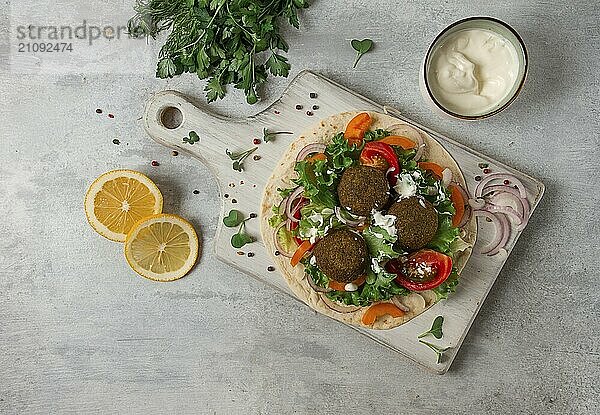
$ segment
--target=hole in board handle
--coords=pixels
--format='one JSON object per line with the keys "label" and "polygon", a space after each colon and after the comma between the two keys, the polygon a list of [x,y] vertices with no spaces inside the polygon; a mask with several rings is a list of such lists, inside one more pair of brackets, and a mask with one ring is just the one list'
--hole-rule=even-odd
{"label": "hole in board handle", "polygon": [[162,109],[159,116],[159,120],[162,126],[168,129],[175,129],[181,126],[183,122],[183,114],[179,108],[171,106]]}

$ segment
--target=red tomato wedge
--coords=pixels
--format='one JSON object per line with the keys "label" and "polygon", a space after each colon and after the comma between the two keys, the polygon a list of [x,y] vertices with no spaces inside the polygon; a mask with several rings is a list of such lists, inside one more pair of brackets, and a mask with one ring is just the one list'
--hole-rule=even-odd
{"label": "red tomato wedge", "polygon": [[441,179],[443,175],[443,172],[444,168],[443,168],[437,164],[432,162],[419,162],[418,164],[420,168],[430,171],[439,179]]}
{"label": "red tomato wedge", "polygon": [[305,255],[305,254],[311,250],[314,244],[313,244],[308,240],[304,240],[300,245],[294,254],[290,262],[293,267],[295,267]]}
{"label": "red tomato wedge", "polygon": [[351,144],[361,145],[365,134],[371,126],[372,120],[368,113],[360,113],[353,118],[349,123],[344,134],[345,139]]}
{"label": "red tomato wedge", "polygon": [[397,175],[400,171],[398,159],[392,147],[391,146],[380,141],[374,141],[366,144],[363,149],[360,155],[360,164],[377,168],[386,171],[390,170],[387,175],[391,185],[395,185],[397,181]]}
{"label": "red tomato wedge", "polygon": [[461,222],[465,212],[465,203],[464,198],[461,192],[457,186],[452,184],[448,186],[451,191],[451,200],[455,209],[455,213],[452,219],[452,226],[457,227]]}
{"label": "red tomato wedge", "polygon": [[386,270],[397,275],[395,281],[400,285],[412,291],[422,291],[432,289],[443,283],[448,277],[452,270],[452,261],[451,257],[429,249],[422,249],[410,255],[405,263],[402,263],[396,259],[389,261],[386,265]]}
{"label": "red tomato wedge", "polygon": [[371,306],[365,313],[362,317],[362,323],[366,325],[373,325],[377,318],[385,315],[389,315],[393,317],[402,317],[405,313],[392,303],[379,303]]}
{"label": "red tomato wedge", "polygon": [[387,144],[393,146],[397,146],[401,147],[406,150],[416,148],[416,143],[415,143],[407,137],[391,135],[379,140],[379,142]]}

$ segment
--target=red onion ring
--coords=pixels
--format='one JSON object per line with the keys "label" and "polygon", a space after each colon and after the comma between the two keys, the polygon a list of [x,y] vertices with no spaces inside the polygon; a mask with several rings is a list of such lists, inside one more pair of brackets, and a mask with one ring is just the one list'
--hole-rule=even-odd
{"label": "red onion ring", "polygon": [[319,286],[313,281],[311,276],[307,273],[305,273],[308,283],[310,286],[314,291],[319,292],[325,293],[333,291],[332,289],[328,287],[326,288]]}
{"label": "red onion ring", "polygon": [[458,226],[460,228],[464,227],[471,218],[472,214],[472,210],[471,206],[467,205],[465,206],[465,210],[462,218]]}
{"label": "red onion ring", "polygon": [[399,296],[396,295],[391,298],[391,302],[397,307],[401,310],[405,312],[409,312],[410,310],[410,308],[400,302]]}
{"label": "red onion ring", "polygon": [[512,207],[508,206],[502,206],[491,204],[487,204],[484,208],[484,210],[487,210],[493,213],[502,213],[512,217],[516,221],[519,226],[523,223],[523,217],[516,211]]}
{"label": "red onion ring", "polygon": [[[343,217],[341,212],[341,208],[337,205],[334,209],[335,214],[338,219],[338,220],[347,225],[352,227],[357,226],[362,224],[366,218],[364,217],[356,217],[356,219],[348,219]],[[351,215],[348,211],[348,216],[350,217],[354,217],[354,215]]]}
{"label": "red onion ring", "polygon": [[501,206],[514,207],[509,203],[512,202],[515,206],[516,211],[520,216],[524,216],[524,206],[520,197],[511,193],[502,192],[500,193],[496,193],[488,197],[487,200],[492,204],[497,206]]}
{"label": "red onion ring", "polygon": [[495,227],[495,235],[493,240],[486,246],[481,249],[481,253],[491,256],[499,252],[506,244],[510,236],[510,225],[505,215],[501,213],[495,214],[485,210],[474,210],[475,216],[481,216],[491,219]]}
{"label": "red onion ring", "polygon": [[501,201],[505,198],[512,200],[517,207],[517,211],[522,215],[523,219],[521,224],[517,226],[517,230],[522,230],[527,225],[530,214],[530,206],[527,198],[521,197],[520,191],[511,186],[505,185],[495,185],[491,186],[486,186],[483,191],[483,194],[487,196],[489,193],[495,193],[487,199],[492,203],[505,206],[506,204]]}
{"label": "red onion ring", "polygon": [[[299,219],[298,219],[294,217],[292,212],[293,208],[292,206],[294,201],[300,196],[303,191],[304,190],[302,186],[299,186],[288,196],[285,207],[285,215],[290,221],[295,222],[299,222]],[[294,206],[296,207],[299,205],[297,204]]]}
{"label": "red onion ring", "polygon": [[489,182],[495,179],[508,180],[515,185],[516,185],[522,198],[526,198],[527,194],[525,188],[522,183],[518,178],[513,175],[509,173],[494,173],[484,177],[478,184],[475,191],[475,197],[481,197],[483,193],[484,189]]}
{"label": "red onion ring", "polygon": [[348,306],[346,305],[342,305],[329,299],[326,295],[322,294],[320,296],[323,302],[331,309],[337,312],[342,313],[348,313],[356,311],[360,309],[361,307],[356,306],[352,305]]}
{"label": "red onion ring", "polygon": [[326,145],[321,143],[313,143],[307,145],[301,149],[297,155],[296,160],[297,162],[303,160],[309,155],[313,153],[322,153],[326,150]]}
{"label": "red onion ring", "polygon": [[516,194],[512,193],[501,192],[503,193],[497,193],[489,197],[489,202],[499,206],[509,206],[505,203],[508,201],[512,201],[516,206],[518,212],[522,219],[521,223],[515,228],[520,231],[527,225],[529,218],[530,212],[530,208],[528,200],[520,197]]}
{"label": "red onion ring", "polygon": [[484,208],[486,204],[484,199],[480,198],[473,198],[468,200],[468,205],[472,207],[474,209],[482,209]]}
{"label": "red onion ring", "polygon": [[419,134],[418,139],[419,140],[418,144],[418,148],[415,157],[412,159],[415,161],[419,161],[423,155],[424,151],[426,146],[422,138],[421,134]]}
{"label": "red onion ring", "polygon": [[[278,233],[280,229],[288,223],[288,221],[285,221],[279,225],[275,228],[274,233],[275,246],[282,256],[289,258],[293,257],[293,252],[288,252],[282,247],[278,237]],[[285,227],[287,228],[285,229],[289,231],[289,228]]]}
{"label": "red onion ring", "polygon": [[297,218],[295,217],[299,210],[308,204],[308,200],[303,198],[304,199],[300,199],[294,206],[291,211],[292,217],[294,217],[296,220]]}
{"label": "red onion ring", "polygon": [[283,198],[278,207],[278,213],[285,216],[285,206],[286,206],[289,195],[287,197]]}
{"label": "red onion ring", "polygon": [[452,172],[450,169],[446,168],[442,171],[442,183],[444,187],[448,187],[452,179]]}
{"label": "red onion ring", "polygon": [[518,197],[521,198],[520,191],[517,189],[511,186],[505,185],[491,185],[485,187],[482,192],[482,195],[485,196],[491,193],[495,193],[504,192],[513,194]]}

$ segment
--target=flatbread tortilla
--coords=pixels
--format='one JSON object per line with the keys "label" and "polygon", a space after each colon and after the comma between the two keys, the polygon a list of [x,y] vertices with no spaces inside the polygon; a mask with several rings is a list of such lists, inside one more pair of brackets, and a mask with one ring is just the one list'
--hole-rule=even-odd
{"label": "flatbread tortilla", "polygon": [[[292,180],[297,177],[294,168],[296,157],[299,151],[308,144],[317,143],[329,144],[335,134],[344,131],[349,121],[360,112],[344,112],[320,121],[316,126],[300,135],[289,147],[275,168],[267,183],[261,204],[260,215],[261,234],[268,253],[295,295],[313,309],[330,317],[348,324],[375,329],[389,329],[402,325],[431,307],[436,301],[436,294],[432,291],[415,292],[401,298],[401,302],[410,309],[404,316],[395,318],[388,315],[379,317],[372,326],[365,326],[361,320],[369,305],[352,312],[341,313],[330,308],[323,300],[322,294],[315,291],[309,286],[302,263],[292,268],[289,258],[274,254],[276,250],[274,230],[267,221],[273,214],[272,207],[279,205],[282,199],[276,189],[293,187]],[[367,111],[372,119],[371,131],[380,128],[388,130],[396,135],[403,135],[417,142],[417,135],[421,136],[426,147],[422,158],[436,163],[451,170],[453,175],[453,180],[466,188],[464,177],[458,165],[449,153],[436,141],[426,133],[388,115]],[[461,236],[470,246],[474,244],[477,231],[476,219],[473,217],[463,228]],[[470,247],[455,256],[454,263],[460,274],[472,252]]]}

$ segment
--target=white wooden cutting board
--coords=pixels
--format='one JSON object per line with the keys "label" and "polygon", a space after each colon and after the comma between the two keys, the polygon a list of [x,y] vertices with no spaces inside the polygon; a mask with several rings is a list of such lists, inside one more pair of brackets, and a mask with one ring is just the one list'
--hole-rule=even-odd
{"label": "white wooden cutting board", "polygon": [[[259,219],[247,221],[247,231],[258,240],[238,250],[231,246],[230,239],[235,230],[222,226],[222,217],[232,209],[238,209],[246,215],[258,212],[264,186],[274,167],[293,139],[323,118],[345,111],[366,110],[385,112],[426,131],[438,140],[456,159],[466,178],[469,194],[472,195],[476,184],[475,176],[482,175],[479,163],[485,162],[493,172],[510,172],[520,178],[527,190],[532,214],[544,191],[543,184],[511,168],[475,152],[460,144],[403,117],[396,111],[377,104],[319,75],[304,70],[293,80],[280,99],[263,112],[245,119],[232,119],[208,113],[197,108],[183,95],[173,91],[167,91],[156,94],[149,100],[144,117],[144,125],[149,135],[159,143],[194,156],[211,168],[219,185],[222,206],[215,244],[217,257],[223,261],[295,298],[278,272],[267,270],[273,265],[260,239]],[[492,257],[474,252],[462,274],[457,291],[446,301],[442,301],[406,324],[391,330],[379,331],[352,327],[363,334],[440,374],[448,370],[482,304],[506,260],[507,254],[499,254]],[[272,142],[259,144],[255,154],[261,158],[255,161],[251,155],[244,164],[244,172],[234,171],[226,150],[237,152],[254,147],[253,138],[262,139],[263,127],[273,131],[292,131],[295,135],[280,135]],[[417,335],[429,329],[436,315],[444,315],[444,336],[441,340],[431,339],[434,344],[453,347],[445,354],[442,363],[437,364],[434,352],[417,341]],[[479,232],[475,251],[493,238],[494,232],[491,224],[479,219]],[[167,114],[181,112],[182,120],[176,128],[165,128]],[[192,130],[200,136],[199,142],[191,145],[182,140]],[[520,233],[514,229],[506,249],[509,255]],[[311,98],[310,93],[316,93],[318,98]],[[255,254],[251,257],[247,256],[248,251]],[[295,108],[301,104],[301,111]],[[313,312],[307,307],[306,312]]]}

